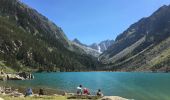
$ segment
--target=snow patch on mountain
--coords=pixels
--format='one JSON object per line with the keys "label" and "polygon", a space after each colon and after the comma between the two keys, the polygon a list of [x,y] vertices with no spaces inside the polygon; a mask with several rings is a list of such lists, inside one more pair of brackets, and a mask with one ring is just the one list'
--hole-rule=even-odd
{"label": "snow patch on mountain", "polygon": [[101,51],[101,47],[98,45],[97,44],[98,48],[98,52],[101,53],[103,53]]}

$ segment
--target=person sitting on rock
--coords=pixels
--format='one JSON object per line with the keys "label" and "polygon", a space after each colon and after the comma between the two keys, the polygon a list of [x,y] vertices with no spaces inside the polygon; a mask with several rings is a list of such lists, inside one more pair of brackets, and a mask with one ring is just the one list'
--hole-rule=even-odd
{"label": "person sitting on rock", "polygon": [[32,96],[33,94],[31,87],[30,89],[29,87],[26,91],[25,97],[28,96]]}
{"label": "person sitting on rock", "polygon": [[99,88],[96,95],[102,97],[103,95],[103,94]]}
{"label": "person sitting on rock", "polygon": [[39,95],[44,95],[44,90],[42,89],[39,90]]}
{"label": "person sitting on rock", "polygon": [[78,95],[82,95],[82,85],[79,85],[77,88],[77,93]]}
{"label": "person sitting on rock", "polygon": [[83,89],[83,94],[88,95],[90,95],[90,93],[88,89],[86,88]]}

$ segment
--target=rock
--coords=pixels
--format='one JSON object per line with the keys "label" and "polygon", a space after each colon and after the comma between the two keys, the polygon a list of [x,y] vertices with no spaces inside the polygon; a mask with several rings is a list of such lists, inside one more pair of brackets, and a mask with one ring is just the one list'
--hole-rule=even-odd
{"label": "rock", "polygon": [[19,76],[20,75],[14,74],[5,74],[7,75],[3,77],[7,79],[5,80],[24,80],[24,78]]}
{"label": "rock", "polygon": [[10,80],[24,80],[26,79],[17,75],[16,76],[9,79]]}
{"label": "rock", "polygon": [[4,99],[0,97],[0,100],[4,100]]}
{"label": "rock", "polygon": [[34,76],[32,74],[24,72],[16,74],[11,74],[1,75],[1,79],[0,80],[5,80],[3,81],[8,80],[29,80],[34,79]]}
{"label": "rock", "polygon": [[21,77],[25,78],[26,79],[27,78],[27,74],[24,72],[17,74]]}
{"label": "rock", "polygon": [[20,78],[21,77],[25,79],[34,79],[34,76],[32,74],[24,72],[22,72],[18,74]]}
{"label": "rock", "polygon": [[128,99],[117,96],[105,96],[99,100],[130,100]]}

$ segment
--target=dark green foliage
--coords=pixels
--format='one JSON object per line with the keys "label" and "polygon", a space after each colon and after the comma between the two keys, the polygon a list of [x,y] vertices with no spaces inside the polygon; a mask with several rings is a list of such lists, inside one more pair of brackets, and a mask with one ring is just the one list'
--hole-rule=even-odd
{"label": "dark green foliage", "polygon": [[61,29],[47,19],[36,11],[28,7],[17,0],[0,0],[0,55],[0,59],[6,61],[6,65],[18,71],[26,68],[33,69],[39,69],[39,71],[45,70],[52,71],[72,71],[91,70],[95,70],[97,65],[99,65],[97,59],[92,57],[88,55],[83,55],[79,53],[72,51],[69,50],[70,47],[69,42]]}

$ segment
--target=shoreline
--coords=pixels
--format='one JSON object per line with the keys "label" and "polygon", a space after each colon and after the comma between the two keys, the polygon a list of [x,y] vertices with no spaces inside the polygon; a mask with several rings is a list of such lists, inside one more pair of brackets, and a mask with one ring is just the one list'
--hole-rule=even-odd
{"label": "shoreline", "polygon": [[32,87],[26,87],[22,86],[24,87],[18,86],[13,86],[7,85],[9,86],[5,86],[1,84],[0,85],[0,91],[2,87],[3,88],[10,88],[12,92],[13,91],[17,90],[17,92],[24,94],[25,94],[26,89],[31,88],[32,89],[34,94],[38,94],[40,89],[43,89],[44,90],[44,94],[47,95],[55,95],[53,94],[64,95],[66,92],[64,90],[60,90],[48,88]]}
{"label": "shoreline", "polygon": [[9,80],[30,80],[34,79],[34,78],[33,74],[26,72],[10,73],[6,73],[2,71],[0,73],[0,80],[6,81]]}
{"label": "shoreline", "polygon": [[159,71],[153,72],[155,71],[82,71],[78,72],[76,71],[62,72],[49,72],[43,71],[45,72],[33,72],[33,74],[36,73],[70,73],[74,72],[75,73],[88,72],[104,72],[117,73],[170,73],[170,72]]}
{"label": "shoreline", "polygon": [[[22,91],[18,88],[9,87],[3,88],[5,87],[0,87],[0,100],[25,100],[29,99],[27,100],[46,100],[47,98],[49,99],[50,97],[50,100],[70,100],[68,99],[70,96],[74,96],[74,98],[76,94],[74,93],[68,93],[64,92],[61,94],[60,92],[60,94],[54,91],[46,91],[45,94],[46,95],[40,95],[39,96],[38,91],[37,89],[33,89],[33,94],[34,95],[25,97],[23,92],[23,88]],[[78,98],[70,99],[71,100],[84,100],[84,97],[85,96],[86,100],[130,100],[119,96],[108,96],[98,97],[94,95],[84,95],[79,95]],[[92,96],[92,98],[88,98],[91,96]],[[4,89],[4,91],[1,90]],[[81,97],[82,96],[83,96],[83,98]],[[45,89],[47,90],[49,89]],[[79,98],[80,96],[81,98]]]}

